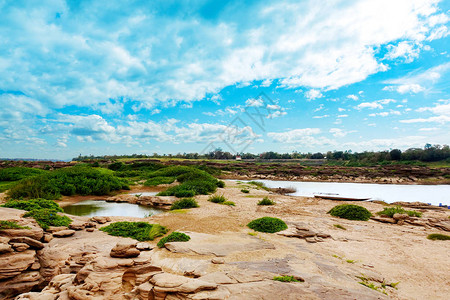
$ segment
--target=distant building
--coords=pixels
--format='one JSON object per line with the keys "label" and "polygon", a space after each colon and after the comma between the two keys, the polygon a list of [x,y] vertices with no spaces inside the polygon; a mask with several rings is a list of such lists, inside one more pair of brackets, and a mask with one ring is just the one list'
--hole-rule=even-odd
{"label": "distant building", "polygon": [[242,159],[241,156],[237,155],[236,158],[236,160],[241,160]]}

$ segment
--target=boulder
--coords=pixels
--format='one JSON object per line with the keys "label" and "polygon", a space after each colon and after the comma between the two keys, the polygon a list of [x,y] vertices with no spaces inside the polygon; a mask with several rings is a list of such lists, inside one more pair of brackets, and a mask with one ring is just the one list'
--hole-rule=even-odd
{"label": "boulder", "polygon": [[9,244],[5,243],[0,243],[0,254],[9,253],[13,251],[13,250]]}
{"label": "boulder", "polygon": [[10,243],[12,247],[13,247],[15,251],[20,252],[22,252],[30,248],[31,247],[27,244],[25,243]]}
{"label": "boulder", "polygon": [[49,228],[45,230],[50,233],[54,233],[59,231],[68,230],[69,228],[65,226],[49,226]]}
{"label": "boulder", "polygon": [[104,224],[111,221],[110,217],[100,216],[95,216],[90,219],[90,220],[99,224]]}
{"label": "boulder", "polygon": [[76,221],[72,222],[69,226],[69,228],[73,230],[77,230],[77,231],[85,229],[86,224],[85,222],[81,222]]}
{"label": "boulder", "polygon": [[43,239],[43,240],[45,243],[49,243],[53,238],[53,235],[48,233],[45,233]]}
{"label": "boulder", "polygon": [[150,244],[143,242],[141,242],[136,244],[136,249],[140,250],[141,251],[148,251],[153,249]]}
{"label": "boulder", "polygon": [[89,232],[93,232],[95,229],[92,227],[88,227],[90,228],[86,228],[86,231]]}
{"label": "boulder", "polygon": [[43,236],[43,230],[40,228],[34,227],[30,229],[10,229],[0,230],[0,236],[13,237],[27,237],[31,238],[35,240],[40,240]]}
{"label": "boulder", "polygon": [[140,255],[140,251],[136,248],[136,243],[129,243],[119,242],[111,249],[110,254],[111,257],[120,258],[132,258],[136,257]]}
{"label": "boulder", "polygon": [[43,248],[44,248],[44,244],[34,239],[27,237],[15,237],[10,239],[10,243],[24,243],[35,249],[39,250]]}
{"label": "boulder", "polygon": [[74,235],[75,231],[76,230],[66,229],[68,230],[64,230],[58,231],[53,233],[53,237],[62,238],[66,237],[70,237],[70,236]]}
{"label": "boulder", "polygon": [[13,252],[2,255],[0,261],[0,280],[13,277],[19,275],[24,271],[28,269],[34,262],[35,264],[36,252],[33,250],[26,250],[22,252]]}

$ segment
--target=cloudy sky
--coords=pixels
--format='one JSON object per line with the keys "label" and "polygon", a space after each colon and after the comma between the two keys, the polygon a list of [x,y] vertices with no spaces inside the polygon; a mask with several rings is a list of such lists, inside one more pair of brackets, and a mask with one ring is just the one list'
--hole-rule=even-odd
{"label": "cloudy sky", "polygon": [[0,157],[52,158],[69,159],[79,155],[176,153],[208,151],[217,147],[229,152],[297,151],[302,152],[336,150],[378,150],[396,148],[422,147],[425,143],[450,144],[450,2],[437,0],[284,1],[141,1],[0,1]]}

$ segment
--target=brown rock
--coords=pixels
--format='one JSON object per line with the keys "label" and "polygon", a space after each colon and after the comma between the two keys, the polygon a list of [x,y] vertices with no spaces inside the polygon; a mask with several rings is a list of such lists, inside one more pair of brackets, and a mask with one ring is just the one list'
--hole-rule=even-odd
{"label": "brown rock", "polygon": [[68,230],[68,227],[64,226],[49,226],[49,228],[45,230],[50,233],[54,233],[59,231]]}
{"label": "brown rock", "polygon": [[44,244],[34,239],[27,237],[15,237],[10,239],[10,243],[24,243],[35,249],[41,250],[40,249],[44,248]]}
{"label": "brown rock", "polygon": [[93,232],[95,229],[91,227],[90,228],[86,228],[86,231],[89,232]]}
{"label": "brown rock", "polygon": [[27,250],[18,253],[16,252],[8,253],[1,256],[0,263],[0,280],[3,279],[13,277],[18,275],[22,272],[27,269],[35,262],[36,252],[33,250]]}
{"label": "brown rock", "polygon": [[226,261],[222,258],[212,258],[211,261],[213,264],[224,264],[225,262]]}
{"label": "brown rock", "polygon": [[58,231],[53,233],[53,237],[62,238],[66,237],[70,237],[70,236],[74,235],[75,231],[76,230],[66,229],[68,230],[64,230]]}
{"label": "brown rock", "polygon": [[204,290],[212,290],[217,288],[217,284],[197,279],[188,278],[183,276],[166,273],[161,273],[153,276],[150,281],[155,287],[155,291],[169,293],[167,292],[175,293],[173,292],[186,293],[195,293]]}
{"label": "brown rock", "polygon": [[27,237],[31,238],[35,240],[39,240],[41,239],[43,235],[43,230],[40,228],[34,227],[30,229],[10,229],[0,230],[0,236],[13,237]]}
{"label": "brown rock", "polygon": [[[8,280],[0,281],[0,299],[9,299],[17,295],[28,292],[39,285],[42,281],[42,277],[38,271],[32,271],[28,272],[24,272]],[[39,298],[40,300],[45,298]]]}
{"label": "brown rock", "polygon": [[14,250],[18,252],[22,252],[30,248],[30,246],[28,244],[24,243],[11,243],[11,245],[14,249]]}
{"label": "brown rock", "polygon": [[4,243],[0,243],[0,254],[9,253],[13,251],[13,248],[12,250],[11,245]]}
{"label": "brown rock", "polygon": [[79,222],[75,221],[73,222],[69,225],[69,227],[70,229],[80,231],[78,230],[83,230],[85,227],[86,223],[84,222]]}
{"label": "brown rock", "polygon": [[104,224],[111,221],[110,217],[100,216],[95,216],[91,218],[91,221],[101,224]]}
{"label": "brown rock", "polygon": [[111,249],[110,255],[111,257],[120,258],[131,258],[136,257],[140,255],[140,251],[136,248],[136,243],[117,243],[116,246]]}
{"label": "brown rock", "polygon": [[309,243],[316,243],[317,242],[316,238],[312,237],[309,237],[305,238],[305,241]]}
{"label": "brown rock", "polygon": [[43,239],[43,240],[45,243],[49,243],[53,238],[53,235],[48,233],[45,233]]}
{"label": "brown rock", "polygon": [[375,216],[372,216],[371,218],[372,220],[384,223],[388,223],[395,224],[396,222],[397,221],[392,218],[384,217]]}
{"label": "brown rock", "polygon": [[398,221],[400,220],[404,220],[409,218],[410,217],[406,214],[401,214],[397,213],[393,215],[393,219]]}
{"label": "brown rock", "polygon": [[141,243],[137,243],[136,248],[137,249],[141,251],[148,251],[153,249],[150,244],[143,242],[139,242]]}

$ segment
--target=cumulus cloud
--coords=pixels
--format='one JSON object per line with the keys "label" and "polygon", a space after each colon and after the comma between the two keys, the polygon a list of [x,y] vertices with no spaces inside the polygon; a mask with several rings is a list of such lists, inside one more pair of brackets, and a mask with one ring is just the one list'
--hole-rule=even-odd
{"label": "cumulus cloud", "polygon": [[383,109],[383,107],[380,103],[376,102],[363,102],[356,106],[355,108],[359,110],[362,109],[366,108],[373,109]]}
{"label": "cumulus cloud", "polygon": [[274,141],[286,143],[299,143],[310,136],[319,134],[322,131],[318,128],[303,128],[301,129],[296,129],[284,132],[269,132],[268,131],[267,136],[272,138]]}
{"label": "cumulus cloud", "polygon": [[418,109],[417,111],[420,112],[430,112],[435,115],[434,116],[411,119],[402,120],[399,122],[406,123],[426,123],[431,122],[440,123],[442,124],[450,122],[450,102],[447,100],[445,100],[438,103],[433,107],[423,107]]}
{"label": "cumulus cloud", "polygon": [[313,89],[306,91],[305,94],[306,99],[310,101],[311,100],[312,100],[323,97],[323,94],[319,91],[321,90],[314,89]]}
{"label": "cumulus cloud", "polygon": [[403,41],[395,45],[388,45],[387,48],[388,51],[384,58],[391,60],[399,58],[401,58],[406,62],[408,63],[419,57],[420,50],[421,46],[421,44],[414,43],[409,41]]}

